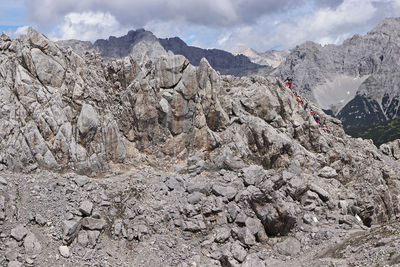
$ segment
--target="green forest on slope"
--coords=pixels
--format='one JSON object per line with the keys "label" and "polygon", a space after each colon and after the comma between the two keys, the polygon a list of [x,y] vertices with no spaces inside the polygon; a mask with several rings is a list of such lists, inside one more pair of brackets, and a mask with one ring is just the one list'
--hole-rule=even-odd
{"label": "green forest on slope", "polygon": [[344,131],[349,135],[353,137],[360,137],[364,139],[372,139],[374,143],[377,147],[384,143],[395,140],[400,138],[400,120],[396,120],[386,121],[375,125],[363,127],[349,128]]}

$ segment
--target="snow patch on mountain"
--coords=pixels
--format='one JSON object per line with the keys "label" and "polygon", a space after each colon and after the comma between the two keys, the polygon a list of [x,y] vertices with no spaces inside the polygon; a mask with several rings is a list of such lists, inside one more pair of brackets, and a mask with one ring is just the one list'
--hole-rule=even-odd
{"label": "snow patch on mountain", "polygon": [[366,75],[361,77],[355,77],[343,74],[338,74],[329,81],[321,85],[319,85],[314,88],[314,95],[317,102],[323,109],[331,109],[335,114],[345,106],[349,101],[355,97],[357,91],[360,86],[370,75]]}

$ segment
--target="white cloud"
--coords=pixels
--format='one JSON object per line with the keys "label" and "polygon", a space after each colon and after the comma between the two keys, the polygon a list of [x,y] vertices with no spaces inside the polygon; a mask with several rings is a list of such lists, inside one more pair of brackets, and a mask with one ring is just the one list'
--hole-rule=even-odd
{"label": "white cloud", "polygon": [[81,13],[73,12],[66,15],[63,21],[59,27],[58,32],[52,34],[52,39],[73,39],[88,40],[92,41],[101,38],[107,38],[112,35],[122,35],[127,33],[128,29],[122,27],[115,17],[109,13],[97,12],[83,12]]}
{"label": "white cloud", "polygon": [[243,44],[254,48],[259,51],[264,51],[273,47],[292,48],[308,40],[317,42],[324,45],[330,43],[339,44],[356,33],[364,33],[374,27],[387,16],[400,16],[400,10],[394,7],[400,7],[400,0],[345,0],[335,7],[326,7],[312,10],[303,16],[298,18],[294,17],[287,19],[279,19],[278,21],[267,16],[257,21],[256,25],[236,27],[231,30],[230,38],[224,42],[226,49],[234,50],[236,44]]}
{"label": "white cloud", "polygon": [[12,38],[18,38],[21,36],[19,35],[26,34],[28,30],[28,28],[31,26],[21,26],[23,27],[19,27],[14,31],[6,31],[5,33]]}
{"label": "white cloud", "polygon": [[33,24],[37,24],[53,33],[48,35],[54,38],[63,39],[75,38],[85,40],[94,40],[100,38],[106,38],[111,35],[115,36],[124,35],[131,29],[144,28],[151,31],[157,36],[162,38],[178,36],[194,45],[206,48],[219,48],[232,51],[240,44],[254,48],[259,51],[263,51],[273,48],[291,48],[308,40],[325,44],[332,43],[339,44],[346,38],[350,37],[355,33],[364,33],[388,16],[400,16],[400,0],[216,0],[133,0],[29,0],[27,13]]}
{"label": "white cloud", "polygon": [[220,26],[231,26],[246,23],[252,23],[265,14],[274,14],[278,12],[285,12],[288,5],[293,7],[306,0],[270,0],[266,1],[262,0],[190,0],[113,0],[49,0],[30,0],[26,2],[28,6],[28,17],[38,24],[46,25],[55,21],[69,13],[74,12],[78,13],[95,11],[102,12],[108,12],[117,18],[122,25],[129,25],[133,24],[138,27],[142,27],[156,18],[162,21],[179,20],[190,24]]}
{"label": "white cloud", "polygon": [[224,34],[220,39],[219,38],[217,42],[219,46],[224,46],[229,39],[230,37],[230,33],[226,34]]}
{"label": "white cloud", "polygon": [[17,28],[15,32],[14,33],[14,34],[20,36],[18,35],[25,34],[26,34],[28,30],[28,28],[31,26],[24,26]]}

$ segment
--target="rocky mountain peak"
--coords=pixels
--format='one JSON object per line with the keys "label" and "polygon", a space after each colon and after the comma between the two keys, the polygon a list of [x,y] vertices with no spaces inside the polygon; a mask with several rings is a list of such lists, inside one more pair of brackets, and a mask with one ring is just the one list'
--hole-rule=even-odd
{"label": "rocky mountain peak", "polygon": [[396,37],[399,37],[400,29],[400,18],[386,18],[372,30],[367,34],[383,34]]}
{"label": "rocky mountain peak", "polygon": [[395,59],[400,55],[400,50],[397,44],[399,39],[400,18],[390,18],[382,22],[374,29],[365,35],[356,35],[349,39],[344,41],[342,45],[329,45],[323,46],[310,42],[297,46],[277,69],[273,74],[283,78],[288,75],[294,78],[294,87],[309,99],[317,103],[325,109],[333,111],[343,122],[346,128],[374,124],[387,119],[393,119],[399,116],[396,112],[399,98],[397,80],[398,64]]}

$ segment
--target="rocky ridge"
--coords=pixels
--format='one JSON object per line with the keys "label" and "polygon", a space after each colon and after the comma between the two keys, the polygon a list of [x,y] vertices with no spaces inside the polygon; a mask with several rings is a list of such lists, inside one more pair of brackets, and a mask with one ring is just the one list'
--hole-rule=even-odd
{"label": "rocky ridge", "polygon": [[[378,150],[371,142],[346,136],[339,121],[324,114],[316,105],[308,103],[329,127],[329,132],[324,132],[297,102],[293,94],[277,78],[220,76],[203,58],[198,67],[192,66],[185,57],[169,53],[156,61],[136,62],[132,57],[106,62],[95,53],[86,53],[83,58],[71,50],[64,49],[30,28],[27,35],[15,40],[2,35],[0,39],[0,169],[0,263],[9,266],[65,265],[160,266],[308,266],[312,263],[317,266],[396,263],[399,255],[390,245],[397,241],[396,225],[384,228],[379,226],[395,221],[399,214],[399,163],[395,160],[393,144]],[[354,235],[363,236],[380,248],[367,253],[368,243],[362,241],[363,247],[352,244],[355,252],[347,253],[345,246]],[[377,230],[382,229],[382,239],[377,240]],[[385,239],[388,233],[396,234],[392,239]]]}
{"label": "rocky ridge", "polygon": [[242,55],[235,56],[228,52],[217,49],[204,49],[187,45],[184,41],[177,37],[171,38],[158,38],[152,33],[143,29],[129,31],[125,36],[118,37],[110,36],[107,40],[99,39],[93,43],[75,40],[64,40],[56,42],[61,46],[65,48],[71,47],[77,53],[82,56],[86,51],[91,52],[98,52],[106,60],[120,59],[129,56],[133,58],[136,62],[141,63],[151,60],[155,61],[162,56],[167,54],[168,50],[177,55],[182,55],[186,57],[192,65],[199,66],[201,59],[205,57],[211,66],[222,74],[241,76],[253,74],[265,74],[270,70],[270,66],[263,66],[253,63],[246,57]]}

